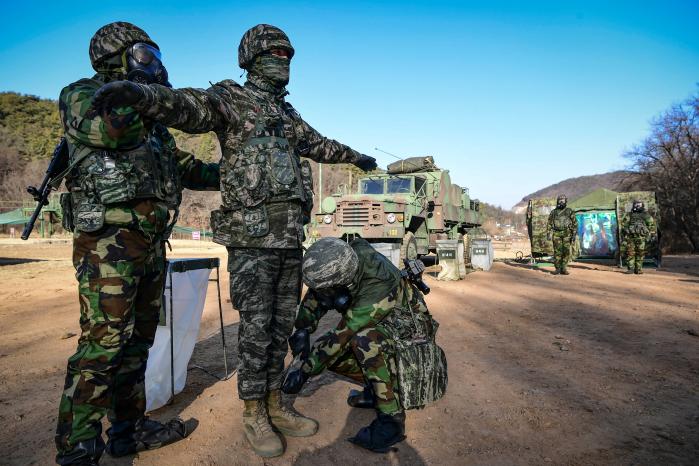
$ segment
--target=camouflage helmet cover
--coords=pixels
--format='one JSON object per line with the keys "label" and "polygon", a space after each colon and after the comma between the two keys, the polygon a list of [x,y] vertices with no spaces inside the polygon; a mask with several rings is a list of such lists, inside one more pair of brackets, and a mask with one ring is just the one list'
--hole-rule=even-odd
{"label": "camouflage helmet cover", "polygon": [[564,194],[559,194],[557,198],[557,202],[563,200],[567,201],[567,196]]}
{"label": "camouflage helmet cover", "polygon": [[241,68],[246,69],[252,64],[255,57],[260,54],[275,49],[283,49],[290,52],[290,58],[292,58],[295,52],[287,35],[280,29],[274,26],[266,24],[258,24],[245,32],[241,40],[238,51],[238,61]]}
{"label": "camouflage helmet cover", "polygon": [[347,243],[337,238],[322,238],[311,245],[304,256],[302,267],[303,281],[309,288],[318,290],[333,287],[350,285],[359,268],[359,260],[357,255]]}
{"label": "camouflage helmet cover", "polygon": [[102,61],[109,58],[122,53],[130,45],[140,42],[146,43],[155,47],[159,48],[157,44],[149,37],[147,33],[138,27],[128,22],[114,22],[101,27],[93,36],[90,41],[89,54],[92,67],[97,71]]}

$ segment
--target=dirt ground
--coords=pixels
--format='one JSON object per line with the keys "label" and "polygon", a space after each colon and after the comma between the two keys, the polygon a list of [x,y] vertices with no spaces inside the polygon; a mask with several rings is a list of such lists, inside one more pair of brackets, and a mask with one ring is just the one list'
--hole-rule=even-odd
{"label": "dirt ground", "polygon": [[[327,374],[312,380],[294,403],[295,408],[320,420],[320,433],[308,439],[286,438],[286,452],[282,457],[264,461],[254,455],[246,445],[241,428],[242,403],[236,397],[236,376],[223,383],[199,370],[191,368],[186,388],[173,404],[152,414],[158,419],[175,415],[198,420],[198,428],[187,440],[162,449],[119,460],[104,457],[103,465],[363,465],[367,464],[416,465],[586,465],[637,465],[698,464],[699,454],[699,257],[667,256],[661,270],[630,277],[611,266],[573,263],[570,276],[551,276],[549,268],[535,268],[510,261],[497,262],[490,272],[474,272],[459,282],[440,282],[427,278],[432,290],[426,301],[440,325],[438,341],[447,353],[449,365],[449,387],[444,399],[424,409],[407,413],[407,440],[386,456],[365,452],[344,440],[372,420],[372,412],[350,409],[344,401],[351,384]],[[50,465],[54,458],[53,434],[67,356],[75,350],[78,330],[76,290],[68,240],[22,242],[2,239],[0,249],[0,465]],[[228,301],[225,250],[208,242],[174,241],[172,257],[221,257],[223,261],[222,285],[230,364],[234,364],[237,315]],[[222,370],[215,286],[210,286],[198,345],[192,362],[211,370]],[[334,322],[326,317],[325,328]]]}

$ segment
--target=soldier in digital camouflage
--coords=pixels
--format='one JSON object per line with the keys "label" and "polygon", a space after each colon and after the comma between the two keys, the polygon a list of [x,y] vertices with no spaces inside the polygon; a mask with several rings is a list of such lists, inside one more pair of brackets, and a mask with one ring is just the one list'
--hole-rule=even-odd
{"label": "soldier in digital camouflage", "polygon": [[146,449],[153,449],[184,438],[189,433],[183,421],[174,419],[164,424],[145,417],[145,370],[149,349],[153,343],[160,313],[165,273],[165,242],[176,219],[183,188],[202,190],[219,189],[219,164],[205,164],[177,148],[173,138],[165,127],[144,118],[131,108],[120,106],[99,114],[91,109],[93,95],[105,83],[126,78],[169,85],[157,44],[140,28],[125,22],[115,22],[100,28],[91,39],[89,51],[91,63],[97,73],[92,78],[80,80],[63,88],[59,98],[59,110],[69,148],[69,170],[65,173],[68,192],[61,197],[64,227],[74,232],[73,258],[78,284],[81,332],[76,353],[68,361],[64,392],[61,399],[55,440],[58,452],[56,460],[59,465],[97,465],[105,447],[102,437],[102,419],[106,413],[111,424],[106,449],[113,456],[122,456]]}
{"label": "soldier in digital camouflage", "polygon": [[[393,445],[404,439],[405,418],[404,409],[400,395],[394,355],[397,336],[407,331],[409,339],[415,336],[412,330],[413,316],[399,318],[396,309],[402,307],[408,311],[429,319],[432,334],[436,332],[422,295],[386,257],[374,250],[365,239],[357,239],[348,244],[337,238],[322,238],[309,247],[303,262],[303,279],[309,289],[301,303],[295,325],[297,330],[290,339],[292,352],[300,356],[303,362],[300,368],[289,372],[282,389],[288,393],[298,393],[307,379],[327,369],[364,385],[363,393],[352,389],[348,398],[349,406],[376,409],[377,417],[370,425],[361,429],[350,441],[375,452],[386,452]],[[319,321],[330,308],[340,312],[342,317],[336,328],[321,335],[310,348],[309,334],[316,330]]]}
{"label": "soldier in digital camouflage", "polygon": [[173,90],[161,85],[141,85],[124,81],[107,85],[99,91],[95,104],[102,107],[133,106],[144,116],[189,133],[215,131],[222,149],[221,170],[222,207],[212,213],[211,222],[215,241],[228,247],[231,300],[240,313],[238,383],[238,393],[244,404],[243,422],[246,437],[256,453],[267,458],[283,454],[283,444],[273,428],[289,436],[309,436],[317,432],[317,422],[293,412],[281,404],[280,389],[284,361],[300,295],[303,226],[309,221],[313,202],[313,188],[310,165],[302,156],[323,163],[351,163],[365,170],[375,169],[375,160],[331,139],[325,138],[312,128],[285,99],[290,70],[290,62],[295,52],[286,34],[277,27],[260,23],[243,34],[238,51],[238,64],[249,73],[243,86],[231,80],[224,80],[205,90],[190,88]]}
{"label": "soldier in digital camouflage", "polygon": [[626,220],[622,225],[622,236],[625,242],[627,257],[626,255],[627,274],[642,274],[643,263],[646,251],[646,244],[651,241],[656,233],[655,222],[653,218],[645,209],[644,203],[639,200],[634,200],[632,204],[632,208]]}
{"label": "soldier in digital camouflage", "polygon": [[554,264],[555,268],[554,274],[558,274],[569,275],[567,265],[571,259],[572,246],[577,233],[578,224],[577,219],[573,210],[567,206],[567,197],[564,195],[559,195],[557,199],[557,205],[550,213],[547,225],[547,235],[548,239],[553,241]]}

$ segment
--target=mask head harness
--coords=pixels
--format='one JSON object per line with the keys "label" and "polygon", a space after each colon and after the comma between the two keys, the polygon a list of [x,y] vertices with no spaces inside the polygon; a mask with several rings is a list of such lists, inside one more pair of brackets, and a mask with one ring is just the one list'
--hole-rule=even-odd
{"label": "mask head harness", "polygon": [[122,55],[122,62],[127,80],[141,84],[159,84],[168,87],[172,87],[168,79],[168,73],[162,62],[161,52],[155,47],[149,44],[142,42],[138,42],[126,48]]}

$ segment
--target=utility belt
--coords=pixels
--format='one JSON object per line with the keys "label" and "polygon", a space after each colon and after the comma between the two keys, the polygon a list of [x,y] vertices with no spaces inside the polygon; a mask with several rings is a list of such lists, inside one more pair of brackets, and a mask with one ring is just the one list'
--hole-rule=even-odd
{"label": "utility belt", "polygon": [[297,217],[296,224],[298,231],[296,235],[300,242],[303,234],[303,221],[305,209],[302,200],[297,197],[287,198],[274,198],[270,201],[251,207],[244,207],[240,205],[232,207],[224,206],[222,209],[211,211],[211,226],[213,234],[213,242],[227,246],[235,246],[244,247],[248,245],[252,247],[263,243],[264,238],[270,234],[279,230],[279,234],[287,234],[290,221],[289,217]]}

